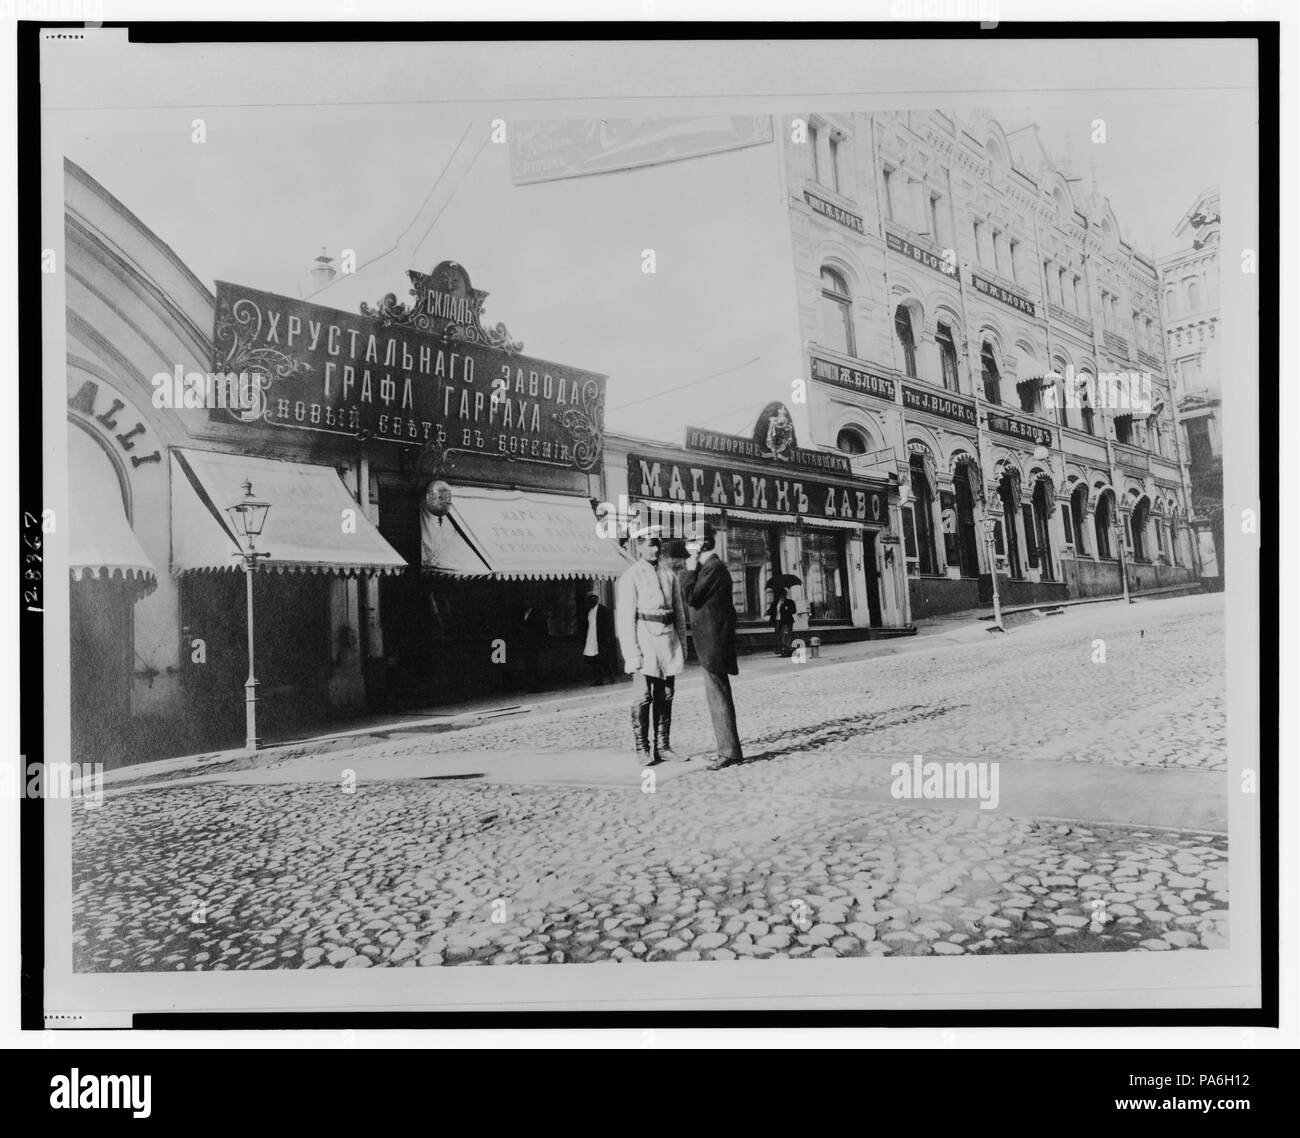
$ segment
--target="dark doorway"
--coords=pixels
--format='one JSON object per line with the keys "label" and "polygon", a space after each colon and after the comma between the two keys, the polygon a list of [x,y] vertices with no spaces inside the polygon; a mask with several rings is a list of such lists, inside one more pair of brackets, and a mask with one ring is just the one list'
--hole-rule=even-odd
{"label": "dark doorway", "polygon": [[979,577],[979,566],[974,505],[974,500],[966,470],[960,468],[954,481],[960,570],[964,577]]}
{"label": "dark doorway", "polygon": [[877,530],[863,530],[863,563],[870,628],[878,628],[883,626],[880,592],[879,571],[877,565]]}
{"label": "dark doorway", "polygon": [[1040,480],[1034,488],[1032,514],[1035,530],[1035,542],[1039,553],[1041,578],[1045,580],[1053,580],[1053,571],[1049,530],[1049,520],[1051,508],[1051,501],[1047,482]]}
{"label": "dark doorway", "polygon": [[1005,543],[1010,576],[1014,579],[1020,579],[1023,575],[1020,557],[1019,541],[1016,523],[1016,518],[1019,513],[1019,481],[1005,474],[999,484],[999,493],[1002,500]]}

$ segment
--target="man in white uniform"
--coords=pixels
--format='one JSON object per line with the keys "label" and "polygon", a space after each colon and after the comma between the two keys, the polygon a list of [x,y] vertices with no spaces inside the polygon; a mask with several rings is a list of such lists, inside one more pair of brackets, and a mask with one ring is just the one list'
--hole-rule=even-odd
{"label": "man in white uniform", "polygon": [[[677,574],[658,564],[661,550],[660,526],[633,529],[629,539],[635,546],[638,561],[623,573],[616,586],[616,629],[627,672],[632,673],[636,701],[632,708],[635,754],[646,765],[680,758],[671,749],[670,739],[675,677],[685,669],[686,615]],[[653,751],[649,733],[652,712],[654,721]]]}

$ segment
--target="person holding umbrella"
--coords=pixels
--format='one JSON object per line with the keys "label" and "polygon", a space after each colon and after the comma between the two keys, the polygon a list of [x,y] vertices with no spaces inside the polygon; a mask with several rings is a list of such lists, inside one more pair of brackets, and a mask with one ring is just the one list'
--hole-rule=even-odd
{"label": "person holding umbrella", "polygon": [[795,617],[797,609],[794,601],[788,597],[786,590],[789,585],[797,585],[801,583],[800,577],[790,574],[782,574],[777,576],[769,587],[775,596],[766,614],[775,627],[777,635],[777,644],[774,654],[783,657],[788,657],[792,652],[791,644]]}
{"label": "person holding umbrella", "polygon": [[729,676],[738,674],[735,639],[736,613],[732,597],[731,574],[716,553],[714,527],[704,522],[701,541],[687,541],[688,558],[683,583],[683,593],[689,606],[695,652],[704,673],[706,698],[715,735],[715,755],[707,766],[711,771],[743,761]]}

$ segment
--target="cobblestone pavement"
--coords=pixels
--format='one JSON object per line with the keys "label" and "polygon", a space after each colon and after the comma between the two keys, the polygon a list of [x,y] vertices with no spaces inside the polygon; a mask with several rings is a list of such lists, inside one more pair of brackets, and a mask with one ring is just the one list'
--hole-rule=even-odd
{"label": "cobblestone pavement", "polygon": [[[350,795],[332,783],[198,784],[111,794],[99,809],[74,812],[74,968],[113,971],[458,965],[852,956],[894,956],[1215,948],[1227,946],[1227,840],[1223,835],[866,802],[850,797],[891,755],[1224,769],[1222,598],[1196,597],[1070,615],[968,646],[741,679],[737,700],[750,764],[661,782],[654,794],[628,787],[523,786],[432,778],[361,782]],[[622,702],[376,745],[389,753],[497,748],[517,751],[624,743]],[[708,737],[701,699],[682,697],[677,714],[677,740],[703,748]],[[1098,639],[1105,641],[1106,663],[1092,663]]]}

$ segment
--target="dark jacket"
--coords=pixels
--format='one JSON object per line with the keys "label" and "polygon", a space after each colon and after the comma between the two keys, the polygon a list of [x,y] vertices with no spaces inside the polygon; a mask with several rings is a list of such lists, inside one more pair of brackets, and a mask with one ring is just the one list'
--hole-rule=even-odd
{"label": "dark jacket", "polygon": [[687,570],[683,578],[683,594],[688,605],[696,656],[704,670],[718,674],[738,675],[735,638],[736,614],[732,599],[732,583],[730,573],[717,556],[709,558],[698,570]]}
{"label": "dark jacket", "polygon": [[774,600],[767,611],[768,618],[779,628],[784,625],[792,626],[797,612],[797,607],[794,601],[788,598],[784,598],[780,600]]}

